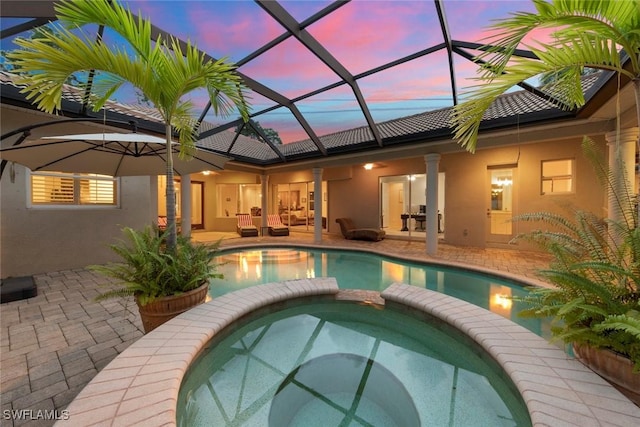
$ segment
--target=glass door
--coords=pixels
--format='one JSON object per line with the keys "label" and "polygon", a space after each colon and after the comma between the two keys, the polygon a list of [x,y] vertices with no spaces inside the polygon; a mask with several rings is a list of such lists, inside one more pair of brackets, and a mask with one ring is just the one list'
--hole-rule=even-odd
{"label": "glass door", "polygon": [[[426,174],[411,174],[383,177],[379,177],[381,197],[381,226],[390,234],[402,235],[406,233],[409,237],[417,232],[424,233],[426,222]],[[433,202],[440,206],[439,199]]]}
{"label": "glass door", "polygon": [[400,233],[404,227],[402,222],[407,220],[401,217],[406,213],[405,198],[406,177],[403,174],[402,176],[380,177],[381,206],[381,227],[388,232],[394,231]]}
{"label": "glass door", "polygon": [[204,229],[204,225],[203,221],[204,215],[204,182],[196,181],[191,181],[191,223],[192,229]]}
{"label": "glass door", "polygon": [[[204,229],[203,219],[204,217],[204,182],[198,181],[192,181],[190,185],[191,189],[191,229]],[[176,179],[175,183],[176,205],[176,217],[179,222],[182,216],[181,196],[181,192],[180,181]]]}
{"label": "glass door", "polygon": [[493,168],[488,170],[488,205],[486,209],[487,225],[487,243],[507,243],[513,238],[513,226],[511,220],[513,215],[514,201],[514,168]]}

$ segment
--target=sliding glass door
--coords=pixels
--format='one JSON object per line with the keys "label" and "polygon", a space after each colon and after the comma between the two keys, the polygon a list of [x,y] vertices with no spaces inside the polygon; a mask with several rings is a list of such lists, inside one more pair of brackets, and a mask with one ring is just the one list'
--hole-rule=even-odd
{"label": "sliding glass door", "polygon": [[[426,200],[426,189],[427,185],[426,174],[411,174],[407,175],[400,175],[380,177],[381,211],[382,215],[381,222],[383,228],[390,234],[408,234],[425,233],[426,219],[426,204],[430,202]],[[440,173],[438,179],[438,200],[432,201],[438,205],[438,231],[443,233],[444,225],[444,173]]]}
{"label": "sliding glass door", "polygon": [[[291,227],[296,227],[297,229],[308,230],[312,229],[316,218],[321,218],[322,222],[322,227],[326,229],[327,196],[326,191],[326,182],[322,182],[322,195],[316,195],[314,191],[314,182],[301,182],[299,183],[279,184],[275,186],[275,205],[278,213],[281,217],[282,222]],[[322,212],[318,212],[317,205],[318,197],[323,197]]]}
{"label": "sliding glass door", "polygon": [[390,231],[401,231],[405,232],[416,231],[424,231],[425,215],[425,206],[426,174],[416,174],[414,175],[403,175],[384,177],[380,178],[382,201],[382,227]]}

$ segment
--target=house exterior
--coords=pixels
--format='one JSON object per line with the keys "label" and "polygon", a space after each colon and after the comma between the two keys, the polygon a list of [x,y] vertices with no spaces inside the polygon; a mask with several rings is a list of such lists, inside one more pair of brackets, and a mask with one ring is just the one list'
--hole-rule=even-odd
{"label": "house exterior", "polygon": [[[391,238],[425,240],[425,251],[433,251],[439,242],[468,247],[498,246],[530,250],[526,245],[508,245],[514,235],[531,229],[533,225],[508,221],[515,214],[539,211],[561,211],[571,206],[607,215],[606,197],[581,150],[582,136],[589,135],[607,153],[617,134],[622,135],[622,143],[635,153],[638,135],[633,94],[629,84],[620,94],[611,89],[611,78],[592,78],[584,84],[590,100],[582,110],[569,114],[531,100],[526,92],[504,95],[490,112],[496,115],[493,125],[483,128],[476,153],[464,151],[452,140],[448,122],[448,109],[400,119],[378,125],[387,144],[380,148],[358,140],[361,130],[355,129],[322,137],[329,152],[326,156],[299,156],[290,161],[253,164],[242,161],[243,153],[227,163],[223,171],[180,177],[179,193],[191,192],[181,210],[189,213],[192,232],[208,231],[235,232],[235,213],[253,213],[256,226],[266,224],[266,213],[277,213],[291,221],[295,211],[295,230],[315,233],[317,241],[325,233],[340,234],[336,218],[349,217],[361,227],[383,227]],[[2,278],[81,268],[114,260],[108,245],[120,238],[122,227],[140,228],[155,223],[164,210],[163,190],[165,182],[157,177],[118,177],[112,204],[63,204],[34,202],[34,183],[30,170],[17,164],[5,164],[0,182],[0,269]],[[63,122],[68,117],[82,117],[73,106],[73,96],[67,95],[66,116],[50,116],[36,110],[21,98],[7,73],[3,73],[0,121],[3,148],[18,141],[24,133],[15,131],[39,123],[62,122],[56,125],[32,128],[28,139],[49,135],[123,131],[100,121],[97,114],[92,122]],[[113,104],[106,107],[111,117],[136,117],[145,132],[161,134],[161,127],[152,111]],[[261,142],[240,138],[234,149],[252,151],[256,157],[270,148]],[[198,145],[220,150],[221,133],[201,138]],[[280,147],[283,153],[304,152],[309,140]],[[438,214],[439,240],[435,236],[434,211]],[[415,215],[425,212],[426,234],[424,220]],[[404,225],[402,216],[408,216],[408,227]],[[616,112],[616,101],[620,104],[621,114]],[[638,189],[637,166],[634,178]],[[400,230],[408,228],[412,234]]]}

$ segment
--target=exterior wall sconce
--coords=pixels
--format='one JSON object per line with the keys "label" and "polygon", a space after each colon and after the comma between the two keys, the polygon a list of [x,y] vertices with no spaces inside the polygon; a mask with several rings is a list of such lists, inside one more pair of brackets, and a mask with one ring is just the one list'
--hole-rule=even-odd
{"label": "exterior wall sconce", "polygon": [[370,170],[373,169],[373,163],[368,163],[364,165],[364,169],[366,170]]}

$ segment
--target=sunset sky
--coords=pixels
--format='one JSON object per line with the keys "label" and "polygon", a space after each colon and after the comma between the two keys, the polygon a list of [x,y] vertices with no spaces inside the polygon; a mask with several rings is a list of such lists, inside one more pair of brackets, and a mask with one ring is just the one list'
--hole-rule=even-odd
{"label": "sunset sky", "polygon": [[[190,40],[214,58],[226,57],[242,64],[238,70],[245,75],[291,99],[339,81],[339,77],[292,36],[249,62],[243,63],[245,57],[286,31],[255,2],[246,0],[227,1],[213,0],[130,0],[120,2],[130,7],[133,12],[151,20],[154,25],[185,40]],[[400,58],[441,43],[443,38],[433,0],[395,1],[353,0],[306,28],[352,75],[357,75]],[[446,50],[441,50],[398,66],[357,80],[374,120],[379,122],[453,105]],[[444,0],[444,10],[453,40],[482,42],[487,33],[486,28],[493,20],[507,17],[510,12],[534,10],[530,1]],[[295,103],[319,136],[367,124],[349,85],[342,86]],[[276,129],[285,143],[306,139],[307,135],[287,108],[280,108],[254,118],[264,127]],[[279,3],[300,23],[333,2],[327,1],[285,1]],[[474,83],[467,79],[475,75],[476,65],[460,56],[454,56],[458,91]],[[252,113],[257,113],[274,105],[273,101],[251,92]],[[204,106],[207,100],[205,92],[196,92],[192,98],[195,104]],[[127,103],[134,103],[136,98],[120,92],[118,100]],[[107,32],[104,40],[108,43],[119,44],[118,39]],[[208,121],[222,123],[234,118],[221,118],[209,116]]]}

